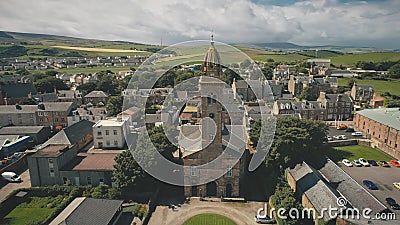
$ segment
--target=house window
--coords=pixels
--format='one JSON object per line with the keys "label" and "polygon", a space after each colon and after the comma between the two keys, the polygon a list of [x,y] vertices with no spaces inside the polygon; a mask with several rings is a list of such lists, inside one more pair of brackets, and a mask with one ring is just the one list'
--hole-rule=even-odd
{"label": "house window", "polygon": [[61,118],[61,121],[64,122],[65,122],[65,118]]}
{"label": "house window", "polygon": [[104,179],[102,178],[99,179],[99,183],[100,185],[104,184]]}
{"label": "house window", "polygon": [[106,135],[109,135],[109,130],[106,130]]}
{"label": "house window", "polygon": [[114,145],[117,146],[118,146],[118,141],[116,140],[114,140]]}
{"label": "house window", "polygon": [[88,176],[87,179],[87,183],[88,185],[92,185],[92,181],[90,176]]}
{"label": "house window", "polygon": [[230,166],[228,166],[227,170],[227,174],[225,174],[229,177],[232,177],[233,176],[232,167]]}
{"label": "house window", "polygon": [[110,141],[108,139],[106,142],[107,147],[108,146],[110,146]]}
{"label": "house window", "polygon": [[59,121],[58,118],[55,118],[55,122],[58,122]]}
{"label": "house window", "polygon": [[44,116],[48,116],[48,112],[44,112],[43,114]]}
{"label": "house window", "polygon": [[50,171],[50,176],[53,177],[55,176],[55,172],[53,168],[51,168]]}
{"label": "house window", "polygon": [[49,167],[49,168],[54,169],[54,162],[52,158],[50,158],[48,159]]}
{"label": "house window", "polygon": [[101,130],[100,132],[99,130],[97,133],[98,136],[101,136],[102,134]]}
{"label": "house window", "polygon": [[191,169],[191,176],[197,176],[198,174],[197,168],[194,166],[192,166]]}
{"label": "house window", "polygon": [[118,134],[117,130],[113,130],[113,134],[115,135],[119,135]]}
{"label": "house window", "polygon": [[43,116],[43,112],[38,112],[39,117],[40,116]]}

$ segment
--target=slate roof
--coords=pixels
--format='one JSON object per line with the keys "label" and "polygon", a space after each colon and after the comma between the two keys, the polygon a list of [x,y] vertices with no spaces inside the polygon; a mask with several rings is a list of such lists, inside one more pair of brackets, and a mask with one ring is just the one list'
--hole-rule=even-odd
{"label": "slate roof", "polygon": [[357,208],[361,211],[366,208],[372,209],[372,214],[381,212],[387,208],[365,189],[339,167],[335,163],[328,158],[325,163],[319,170],[321,174],[332,186],[336,186],[335,189],[355,208]]}
{"label": "slate roof", "polygon": [[122,200],[95,199],[94,198],[78,197],[73,200],[49,225],[57,225],[61,224],[70,225],[108,225],[119,210],[123,202]]}
{"label": "slate roof", "polygon": [[3,97],[12,98],[19,98],[28,97],[29,94],[36,95],[37,92],[36,89],[32,83],[19,83],[15,84],[4,84],[0,86],[0,89],[2,93]]}
{"label": "slate roof", "polygon": [[57,157],[61,155],[65,152],[69,150],[69,146],[67,145],[48,145],[41,149],[40,149],[34,154],[30,157],[38,157],[40,158],[45,157],[49,157],[53,158]]}
{"label": "slate roof", "polygon": [[48,102],[44,103],[40,103],[44,105],[44,110],[40,109],[40,107],[37,107],[38,111],[67,111],[71,109],[71,106],[74,104],[71,102]]}
{"label": "slate roof", "polygon": [[0,129],[0,135],[9,134],[17,134],[15,135],[24,134],[36,134],[40,132],[43,128],[46,128],[43,126],[11,126],[9,127],[4,127]]}
{"label": "slate roof", "polygon": [[[294,168],[289,170],[296,182],[296,191],[307,196],[311,203],[315,208],[317,212],[321,212],[325,208],[329,206],[333,207],[340,208],[337,203],[337,199],[341,195],[335,191],[329,186],[320,178],[318,173],[306,163],[302,162],[301,164],[297,164]],[[325,219],[331,219],[326,211],[323,215]]]}
{"label": "slate roof", "polygon": [[102,97],[107,98],[109,95],[106,93],[102,91],[93,91],[83,97],[88,98],[98,98]]}
{"label": "slate roof", "polygon": [[19,106],[13,105],[1,105],[0,108],[0,113],[5,113],[9,114],[14,113],[34,113],[37,111],[38,107],[35,105],[17,105]]}
{"label": "slate roof", "polygon": [[46,146],[51,144],[66,145],[73,145],[75,144],[89,134],[91,134],[94,123],[86,120],[82,120],[60,131],[55,135],[43,144],[43,146]]}
{"label": "slate roof", "polygon": [[327,102],[337,102],[338,96],[342,96],[342,101],[347,102],[352,102],[351,98],[348,95],[344,94],[326,94],[326,98]]}
{"label": "slate roof", "polygon": [[381,108],[379,109],[366,109],[356,112],[356,113],[360,115],[368,118],[377,122],[385,125],[389,127],[393,128],[397,130],[400,130],[400,108]]}

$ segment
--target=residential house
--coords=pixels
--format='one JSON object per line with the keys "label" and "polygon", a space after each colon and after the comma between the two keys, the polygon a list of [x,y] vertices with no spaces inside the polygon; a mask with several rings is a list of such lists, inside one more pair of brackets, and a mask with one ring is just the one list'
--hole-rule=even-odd
{"label": "residential house", "polygon": [[274,102],[273,110],[273,114],[277,116],[300,115],[300,118],[304,119],[317,120],[326,120],[326,110],[321,102],[315,101],[306,101],[298,102],[287,100],[278,100]]}
{"label": "residential house", "polygon": [[37,125],[42,126],[49,126],[53,128],[54,129],[60,129],[68,126],[68,118],[74,106],[75,105],[71,102],[48,102],[44,103],[40,103],[37,107],[36,113],[36,117]]}
{"label": "residential house", "polygon": [[373,99],[374,93],[374,87],[370,85],[357,85],[355,81],[351,90],[351,95],[352,99],[356,102],[363,103],[368,103]]}
{"label": "residential house", "polygon": [[125,140],[123,130],[123,126],[125,126],[126,121],[118,118],[113,119],[101,120],[94,124],[93,127],[94,147],[101,149],[122,149],[125,145]]}
{"label": "residential house", "polygon": [[348,95],[342,94],[327,94],[324,92],[320,92],[320,95],[317,101],[322,103],[323,106],[326,110],[326,120],[345,120],[351,117],[352,113],[353,105],[353,103],[351,99]]}
{"label": "residential house", "polygon": [[89,104],[89,103],[96,106],[105,106],[107,103],[109,99],[109,95],[106,93],[102,91],[93,91],[83,97],[84,103],[85,104]]}
{"label": "residential house", "polygon": [[75,104],[73,105],[79,106],[83,104],[83,99],[82,95],[79,91],[73,90],[58,90],[57,93],[58,102],[72,102]]}
{"label": "residential house", "polygon": [[37,125],[37,121],[36,116],[37,106],[35,105],[0,105],[0,126],[14,125],[19,126],[33,126]]}
{"label": "residential house", "polygon": [[103,120],[107,118],[108,114],[106,107],[88,107],[85,105],[81,106],[83,107],[76,108],[78,109],[72,111],[71,115],[68,118],[68,126],[72,125],[73,124],[82,120],[87,120],[95,123],[101,120]]}

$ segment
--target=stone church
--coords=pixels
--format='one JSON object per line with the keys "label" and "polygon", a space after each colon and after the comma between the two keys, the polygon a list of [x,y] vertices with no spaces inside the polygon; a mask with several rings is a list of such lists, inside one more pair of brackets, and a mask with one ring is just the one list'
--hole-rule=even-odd
{"label": "stone church", "polygon": [[[195,112],[190,115],[191,121],[180,125],[179,144],[180,142],[180,155],[184,165],[190,169],[184,170],[185,196],[210,197],[240,197],[240,183],[243,172],[244,162],[242,154],[245,150],[247,137],[245,126],[245,114],[244,107],[237,102],[230,102],[225,99],[235,99],[233,98],[227,98],[226,95],[233,95],[233,91],[227,92],[227,85],[221,79],[223,71],[220,55],[217,50],[212,39],[211,45],[206,54],[202,66],[202,76],[200,77],[198,85],[200,96],[189,101],[186,105],[186,107],[196,108]],[[227,114],[232,114],[236,115],[234,122],[227,124],[224,118]]]}

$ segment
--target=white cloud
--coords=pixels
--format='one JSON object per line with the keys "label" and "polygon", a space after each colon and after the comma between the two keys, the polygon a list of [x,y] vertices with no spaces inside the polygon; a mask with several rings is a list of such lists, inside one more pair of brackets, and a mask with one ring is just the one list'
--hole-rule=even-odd
{"label": "white cloud", "polygon": [[165,1],[157,0],[125,0],[105,1],[87,0],[83,1],[77,0],[64,1],[58,0],[2,0],[0,4],[0,30],[68,35],[91,38],[98,38],[112,40],[123,40],[150,43],[159,43],[162,36],[165,43],[171,44],[192,39],[209,39],[210,31],[214,30],[217,40],[225,42],[280,42],[289,41],[294,43],[311,45],[318,44],[365,45],[383,47],[400,48],[398,41],[400,37],[400,3],[396,0],[389,0],[378,2],[361,2],[341,3],[336,0],[308,0],[284,6],[262,5],[253,3],[248,0],[212,0],[196,1],[174,0]]}

